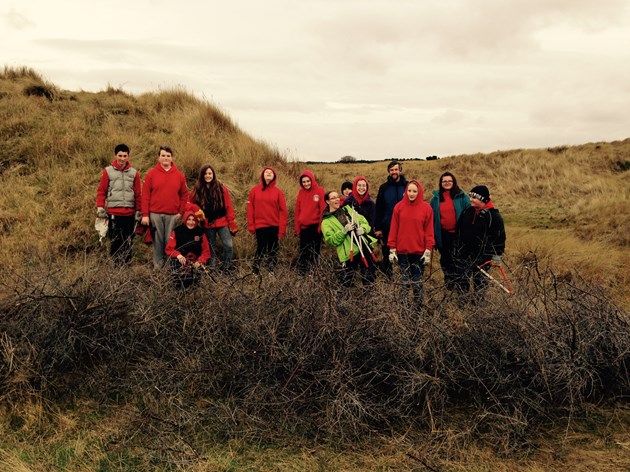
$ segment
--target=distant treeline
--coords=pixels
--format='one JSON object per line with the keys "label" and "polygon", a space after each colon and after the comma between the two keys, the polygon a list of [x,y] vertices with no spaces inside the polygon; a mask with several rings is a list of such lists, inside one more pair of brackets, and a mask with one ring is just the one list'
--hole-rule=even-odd
{"label": "distant treeline", "polygon": [[[393,160],[402,161],[427,161],[438,160],[440,157],[433,155],[422,158],[419,157],[415,158],[394,158],[394,157],[377,160],[358,159],[351,156],[345,156],[332,163],[340,163],[363,164],[367,164],[377,162],[388,162]],[[323,161],[312,161],[308,160],[310,161],[305,161],[305,164],[327,164],[331,162]]]}

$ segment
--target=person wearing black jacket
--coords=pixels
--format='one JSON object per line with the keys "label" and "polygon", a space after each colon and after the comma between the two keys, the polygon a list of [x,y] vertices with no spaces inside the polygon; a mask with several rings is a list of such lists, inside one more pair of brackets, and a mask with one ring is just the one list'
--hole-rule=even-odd
{"label": "person wearing black jacket", "polygon": [[471,276],[473,281],[474,297],[473,302],[481,301],[489,280],[481,273],[479,266],[489,261],[496,265],[501,264],[505,247],[506,235],[503,219],[491,200],[489,189],[482,184],[473,188],[469,194],[471,205],[462,212],[457,222],[456,231],[456,239],[455,262],[458,273],[455,285],[465,300],[469,296]]}
{"label": "person wearing black jacket", "polygon": [[407,182],[405,178],[402,174],[402,164],[394,159],[388,164],[387,169],[389,174],[386,182],[381,185],[378,192],[376,202],[376,215],[374,225],[374,235],[381,240],[383,260],[381,268],[389,279],[392,275],[392,267],[389,261],[389,248],[387,244],[392,216],[395,205],[402,200],[406,190]]}

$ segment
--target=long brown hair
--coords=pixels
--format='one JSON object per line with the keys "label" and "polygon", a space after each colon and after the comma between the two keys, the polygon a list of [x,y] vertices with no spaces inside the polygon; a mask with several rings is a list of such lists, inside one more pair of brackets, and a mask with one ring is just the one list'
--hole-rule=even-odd
{"label": "long brown hair", "polygon": [[[213,167],[208,164],[202,166],[199,172],[193,191],[193,198],[204,211],[208,210],[215,211],[225,208],[225,205],[223,191],[223,186],[218,179],[217,174]],[[213,173],[213,180],[208,184],[205,180],[204,175],[209,168]]]}
{"label": "long brown hair", "polygon": [[443,194],[446,190],[442,186],[442,179],[447,176],[453,178],[453,186],[449,192],[452,199],[454,199],[457,194],[461,192],[461,190],[458,185],[456,177],[452,173],[447,171],[440,176],[439,181],[438,187],[439,191],[440,201],[444,201]]}

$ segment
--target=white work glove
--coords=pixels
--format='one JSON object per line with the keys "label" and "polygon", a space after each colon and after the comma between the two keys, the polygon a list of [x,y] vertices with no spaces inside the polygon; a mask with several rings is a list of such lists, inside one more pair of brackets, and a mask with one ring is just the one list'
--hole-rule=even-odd
{"label": "white work glove", "polygon": [[391,249],[388,258],[390,263],[393,264],[398,262],[398,257],[396,251],[397,250]]}
{"label": "white work glove", "polygon": [[491,260],[493,265],[501,265],[502,261],[502,259],[500,255],[493,255]]}
{"label": "white work glove", "polygon": [[352,223],[347,223],[344,227],[344,233],[346,233],[346,234],[354,230],[355,228],[354,224]]}
{"label": "white work glove", "polygon": [[107,218],[107,214],[106,210],[102,207],[98,207],[97,210],[97,218]]}
{"label": "white work glove", "polygon": [[431,261],[431,250],[427,249],[426,249],[423,254],[423,264],[425,265],[429,265]]}
{"label": "white work glove", "polygon": [[359,225],[356,229],[356,234],[359,236],[361,236],[366,233],[365,232],[364,228],[363,228],[360,226]]}

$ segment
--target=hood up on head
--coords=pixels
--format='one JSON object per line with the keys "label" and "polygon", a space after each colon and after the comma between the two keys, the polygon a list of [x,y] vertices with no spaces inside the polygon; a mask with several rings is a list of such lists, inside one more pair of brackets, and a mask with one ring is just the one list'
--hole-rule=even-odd
{"label": "hood up on head", "polygon": [[199,224],[198,219],[193,210],[188,210],[184,212],[183,217],[183,223],[185,226],[187,219],[191,216],[195,217],[194,218],[195,223],[195,227]]}
{"label": "hood up on head", "polygon": [[[263,188],[272,187],[276,185],[277,179],[277,173],[273,167],[269,166],[265,166],[262,170],[259,177]],[[274,176],[273,180],[267,185],[265,182],[264,177],[264,173],[267,169],[271,170],[273,172]]]}
{"label": "hood up on head", "polygon": [[[424,191],[422,185],[416,179],[412,179],[407,182],[407,184],[403,198],[403,201],[407,203],[407,204],[414,205],[420,202],[424,201]],[[418,195],[416,199],[412,203],[409,199],[407,194],[407,190],[410,184],[414,183],[418,188]]]}
{"label": "hood up on head", "polygon": [[[369,183],[367,179],[363,176],[359,176],[354,179],[352,187],[352,195],[359,205],[360,205],[368,198],[369,194]],[[366,188],[367,186],[366,193],[362,196],[360,196],[357,190],[357,184],[360,180],[364,180],[366,183]]]}
{"label": "hood up on head", "polygon": [[[310,170],[304,170],[300,175],[298,180],[301,188],[302,189],[306,191],[311,191],[318,187],[318,185],[314,175]],[[302,185],[302,178],[306,176],[311,179],[311,188],[308,190],[304,189]]]}

